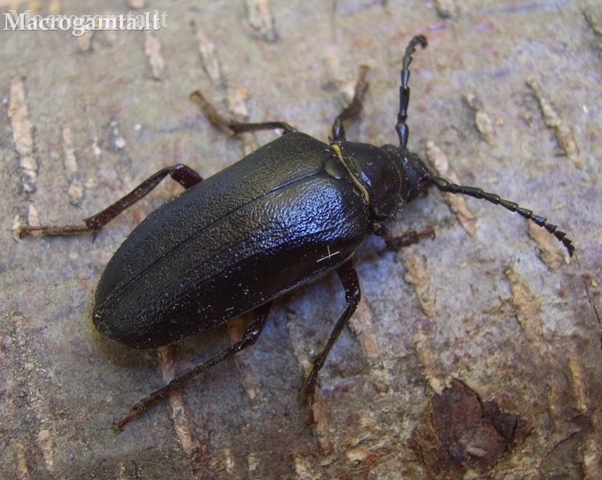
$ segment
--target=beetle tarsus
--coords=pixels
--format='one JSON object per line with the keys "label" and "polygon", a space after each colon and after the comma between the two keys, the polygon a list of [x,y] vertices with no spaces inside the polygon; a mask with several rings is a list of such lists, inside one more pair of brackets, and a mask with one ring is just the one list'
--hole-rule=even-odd
{"label": "beetle tarsus", "polygon": [[17,235],[19,239],[28,236],[32,236],[36,235],[41,236],[70,236],[87,233],[91,231],[87,226],[79,225],[53,226],[38,226],[24,225],[18,228]]}

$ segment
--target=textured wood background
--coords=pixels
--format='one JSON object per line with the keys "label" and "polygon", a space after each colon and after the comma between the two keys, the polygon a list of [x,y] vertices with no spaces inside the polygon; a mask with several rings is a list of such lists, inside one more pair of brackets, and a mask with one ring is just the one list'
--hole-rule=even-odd
{"label": "textured wood background", "polygon": [[[0,1],[0,11],[34,9],[43,15],[124,14],[141,3],[140,12],[167,12],[167,26],[156,32],[101,32],[78,38],[67,32],[15,32],[0,30],[0,188],[2,194],[0,332],[0,478],[61,478],[339,478],[602,478],[600,308],[602,221],[599,180],[602,151],[602,9],[596,0],[401,1],[350,0],[145,1]],[[385,252],[381,241],[373,237],[355,254],[364,299],[348,330],[337,343],[322,374],[316,406],[317,425],[311,429],[296,399],[309,358],[322,346],[345,302],[336,276],[329,276],[280,299],[258,344],[191,383],[117,436],[109,426],[135,401],[239,336],[242,322],[162,351],[132,351],[100,336],[90,321],[95,285],[112,253],[141,218],[182,189],[168,181],[95,238],[14,240],[14,230],[20,223],[75,223],[110,204],[160,168],[181,161],[207,177],[240,158],[247,151],[274,138],[272,132],[231,140],[210,126],[187,96],[198,87],[223,111],[256,121],[278,118],[326,142],[332,120],[349,98],[360,63],[370,65],[370,88],[360,121],[348,131],[348,137],[376,144],[393,143],[400,63],[407,41],[418,32],[428,36],[430,47],[417,53],[411,69],[410,147],[462,183],[492,190],[549,218],[574,238],[578,253],[568,264],[561,246],[516,216],[479,200],[452,205],[436,191],[399,214],[394,231],[434,227],[438,237],[397,253]]]}

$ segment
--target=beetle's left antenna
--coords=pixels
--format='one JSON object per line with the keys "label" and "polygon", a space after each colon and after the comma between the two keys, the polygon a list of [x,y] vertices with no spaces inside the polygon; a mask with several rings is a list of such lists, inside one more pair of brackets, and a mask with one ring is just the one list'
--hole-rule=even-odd
{"label": "beetle's left antenna", "polygon": [[400,106],[397,118],[398,120],[395,128],[398,134],[401,146],[405,147],[407,145],[409,134],[409,129],[406,123],[407,117],[407,112],[410,96],[410,89],[408,85],[410,74],[409,67],[412,60],[412,55],[416,50],[416,45],[420,44],[423,49],[428,45],[426,37],[422,35],[418,35],[411,40],[406,49],[402,64],[400,94]]}

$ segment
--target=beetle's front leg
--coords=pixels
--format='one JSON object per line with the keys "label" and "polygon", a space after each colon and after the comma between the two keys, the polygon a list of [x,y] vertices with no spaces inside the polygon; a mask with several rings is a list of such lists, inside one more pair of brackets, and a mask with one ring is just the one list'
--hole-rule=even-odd
{"label": "beetle's front leg", "polygon": [[355,87],[354,96],[351,102],[336,118],[333,124],[332,129],[333,141],[342,141],[346,140],[345,131],[345,124],[354,120],[359,116],[363,108],[363,98],[370,84],[366,80],[366,76],[370,69],[367,65],[362,65],[359,69],[358,78]]}
{"label": "beetle's front leg", "polygon": [[314,423],[311,407],[314,397],[319,372],[323,366],[330,351],[359,304],[361,297],[361,292],[357,273],[351,260],[348,260],[337,269],[337,273],[343,285],[348,306],[338,320],[324,348],[321,353],[314,357],[312,368],[304,383],[301,393],[301,401],[308,403],[310,414],[310,423]]}
{"label": "beetle's front leg", "polygon": [[164,387],[153,392],[149,395],[141,400],[131,407],[131,413],[122,419],[114,422],[115,427],[121,432],[129,422],[138,418],[163,399],[171,392],[180,388],[194,378],[202,373],[206,370],[218,364],[249,346],[253,345],[259,337],[263,329],[272,306],[272,302],[269,302],[252,310],[252,319],[245,332],[241,340],[214,356],[204,363],[186,372],[182,375],[177,377]]}
{"label": "beetle's front leg", "polygon": [[372,233],[383,238],[385,241],[387,248],[391,250],[396,250],[419,242],[423,238],[428,238],[426,237],[435,238],[435,231],[430,227],[420,232],[412,230],[400,236],[396,237],[391,233],[387,227],[380,223],[374,221],[370,226]]}
{"label": "beetle's front leg", "polygon": [[34,233],[38,233],[43,236],[68,236],[92,232],[97,233],[105,225],[122,212],[148,194],[168,175],[187,189],[199,183],[203,180],[201,176],[193,170],[185,165],[181,164],[165,168],[156,173],[143,182],[131,192],[104,210],[91,217],[84,219],[85,225],[47,226],[20,226],[18,233],[19,238],[30,235]]}
{"label": "beetle's front leg", "polygon": [[278,121],[254,123],[239,122],[230,118],[225,117],[218,113],[214,106],[208,102],[201,92],[197,90],[191,94],[191,98],[196,102],[207,119],[216,127],[226,133],[231,133],[235,134],[263,130],[270,130],[281,129],[285,135],[294,132],[297,130],[284,122]]}

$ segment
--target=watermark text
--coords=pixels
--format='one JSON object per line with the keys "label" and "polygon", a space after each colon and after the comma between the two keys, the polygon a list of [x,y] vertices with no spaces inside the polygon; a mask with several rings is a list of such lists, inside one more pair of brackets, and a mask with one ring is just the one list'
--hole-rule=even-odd
{"label": "watermark text", "polygon": [[22,13],[18,13],[11,9],[8,13],[4,13],[4,30],[21,31],[71,31],[74,36],[81,36],[90,31],[115,30],[126,31],[158,30],[163,27],[167,27],[167,13],[156,10],[139,14],[130,13],[115,15],[85,15],[81,16],[71,15],[50,15],[46,16],[32,15],[32,10],[27,10]]}

